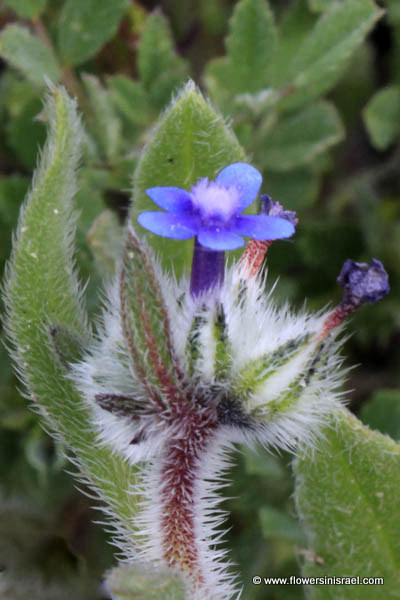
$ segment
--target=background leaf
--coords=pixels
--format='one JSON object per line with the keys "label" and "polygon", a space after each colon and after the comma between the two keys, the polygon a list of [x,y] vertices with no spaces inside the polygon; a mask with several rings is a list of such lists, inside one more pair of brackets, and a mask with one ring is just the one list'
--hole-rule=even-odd
{"label": "background leaf", "polygon": [[372,428],[381,432],[389,435],[396,440],[400,440],[400,391],[396,389],[382,389],[376,391],[368,402],[365,403],[360,412],[360,417],[363,422]]}
{"label": "background leaf", "polygon": [[308,2],[310,9],[317,12],[321,12],[325,10],[331,6],[334,2],[343,2],[343,0],[308,0]]}
{"label": "background leaf", "polygon": [[98,78],[92,75],[85,74],[82,78],[91,103],[92,113],[92,118],[90,123],[92,133],[98,143],[100,156],[111,162],[118,156],[121,143],[121,121],[117,116],[114,104],[111,95],[107,89],[102,86]]}
{"label": "background leaf", "polygon": [[5,4],[12,8],[17,14],[24,18],[37,18],[44,10],[47,4],[47,0],[6,0]]}
{"label": "background leaf", "polygon": [[273,63],[277,32],[275,27],[273,14],[267,0],[242,0],[236,4],[230,23],[230,33],[226,40],[227,55],[225,61],[226,77],[230,82],[230,89],[235,93],[251,93],[259,91],[268,86],[270,69]]}
{"label": "background leaf", "polygon": [[339,115],[333,105],[325,101],[320,101],[293,115],[287,116],[280,121],[266,138],[264,148],[259,151],[267,168],[271,170],[282,171],[288,170],[311,162],[315,157],[343,139],[344,131]]}
{"label": "background leaf", "polygon": [[384,150],[398,138],[400,131],[400,86],[391,86],[377,92],[371,99],[363,111],[363,118],[369,134],[372,144],[379,150]]}
{"label": "background leaf", "polygon": [[187,78],[188,70],[186,61],[177,55],[169,26],[166,20],[159,11],[155,11],[146,19],[141,36],[138,51],[138,69],[140,78],[154,106],[158,109],[162,108],[170,101],[171,95]]}
{"label": "background leaf", "polygon": [[62,61],[68,65],[77,65],[83,63],[95,54],[115,33],[121,19],[129,4],[129,0],[114,0],[110,2],[106,0],[86,0],[82,2],[78,0],[66,0],[58,24],[58,45]]}
{"label": "background leaf", "polygon": [[132,80],[122,75],[117,75],[107,79],[111,95],[115,105],[126,119],[136,125],[149,125],[152,121],[152,117],[155,118],[149,105],[149,97],[141,82]]}
{"label": "background leaf", "polygon": [[329,8],[319,19],[310,33],[295,53],[291,66],[290,79],[295,91],[282,100],[282,106],[291,109],[315,98],[331,89],[348,65],[353,53],[383,13],[371,0],[348,0],[341,3],[333,3]]}
{"label": "background leaf", "polygon": [[24,76],[40,86],[44,86],[46,77],[55,82],[59,81],[60,70],[55,57],[51,49],[25,27],[15,24],[7,26],[0,35],[0,56],[22,72]]}

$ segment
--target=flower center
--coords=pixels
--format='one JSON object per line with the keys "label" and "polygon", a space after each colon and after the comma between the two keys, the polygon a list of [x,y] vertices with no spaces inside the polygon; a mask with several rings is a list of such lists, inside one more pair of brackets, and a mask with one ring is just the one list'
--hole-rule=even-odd
{"label": "flower center", "polygon": [[228,222],[237,211],[239,206],[239,198],[237,189],[234,187],[227,188],[219,186],[216,182],[210,182],[206,178],[201,180],[192,188],[191,192],[192,200],[194,208],[198,210],[202,218],[222,224]]}

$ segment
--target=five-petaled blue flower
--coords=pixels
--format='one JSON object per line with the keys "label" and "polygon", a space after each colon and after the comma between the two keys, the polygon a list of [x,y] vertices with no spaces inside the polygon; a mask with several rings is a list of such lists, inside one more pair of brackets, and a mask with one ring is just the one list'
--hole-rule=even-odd
{"label": "five-petaled blue flower", "polygon": [[147,195],[159,206],[169,212],[143,212],[138,217],[139,224],[156,234],[170,238],[184,240],[196,236],[198,241],[202,246],[218,251],[235,249],[244,245],[243,235],[260,240],[272,240],[289,237],[294,233],[295,227],[289,220],[277,216],[265,215],[245,215],[241,214],[257,197],[262,181],[262,177],[258,170],[246,163],[234,163],[223,169],[213,182],[205,178],[199,180],[189,191],[175,187],[154,187],[146,190]]}

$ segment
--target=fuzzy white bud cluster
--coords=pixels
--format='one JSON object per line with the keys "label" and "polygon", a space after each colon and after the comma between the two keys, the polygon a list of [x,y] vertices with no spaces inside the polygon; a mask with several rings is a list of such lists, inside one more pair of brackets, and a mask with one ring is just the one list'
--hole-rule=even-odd
{"label": "fuzzy white bud cluster", "polygon": [[225,572],[224,553],[211,548],[223,515],[216,510],[219,500],[216,491],[220,476],[229,464],[226,455],[236,442],[294,449],[299,442],[315,444],[318,428],[341,400],[337,389],[343,374],[337,352],[339,344],[331,333],[322,334],[328,315],[293,314],[287,305],[277,308],[265,288],[265,280],[259,276],[245,277],[242,263],[229,267],[220,286],[197,296],[190,294],[190,282],[184,278],[179,284],[164,273],[145,244],[131,230],[122,266],[109,293],[99,338],[83,359],[72,367],[71,376],[91,407],[100,440],[143,468],[139,492],[143,498],[143,508],[137,523],[141,541],[140,559],[181,573],[192,598],[227,599],[236,593],[234,582]]}

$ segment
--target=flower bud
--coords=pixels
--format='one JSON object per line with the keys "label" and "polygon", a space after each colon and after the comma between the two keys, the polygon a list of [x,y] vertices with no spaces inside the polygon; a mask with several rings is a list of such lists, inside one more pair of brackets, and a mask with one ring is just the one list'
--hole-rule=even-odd
{"label": "flower bud", "polygon": [[345,262],[336,282],[344,288],[343,302],[351,304],[356,308],[366,302],[375,303],[384,297],[389,291],[388,275],[380,261],[376,259],[372,259],[370,264],[364,263],[358,263],[348,258]]}

